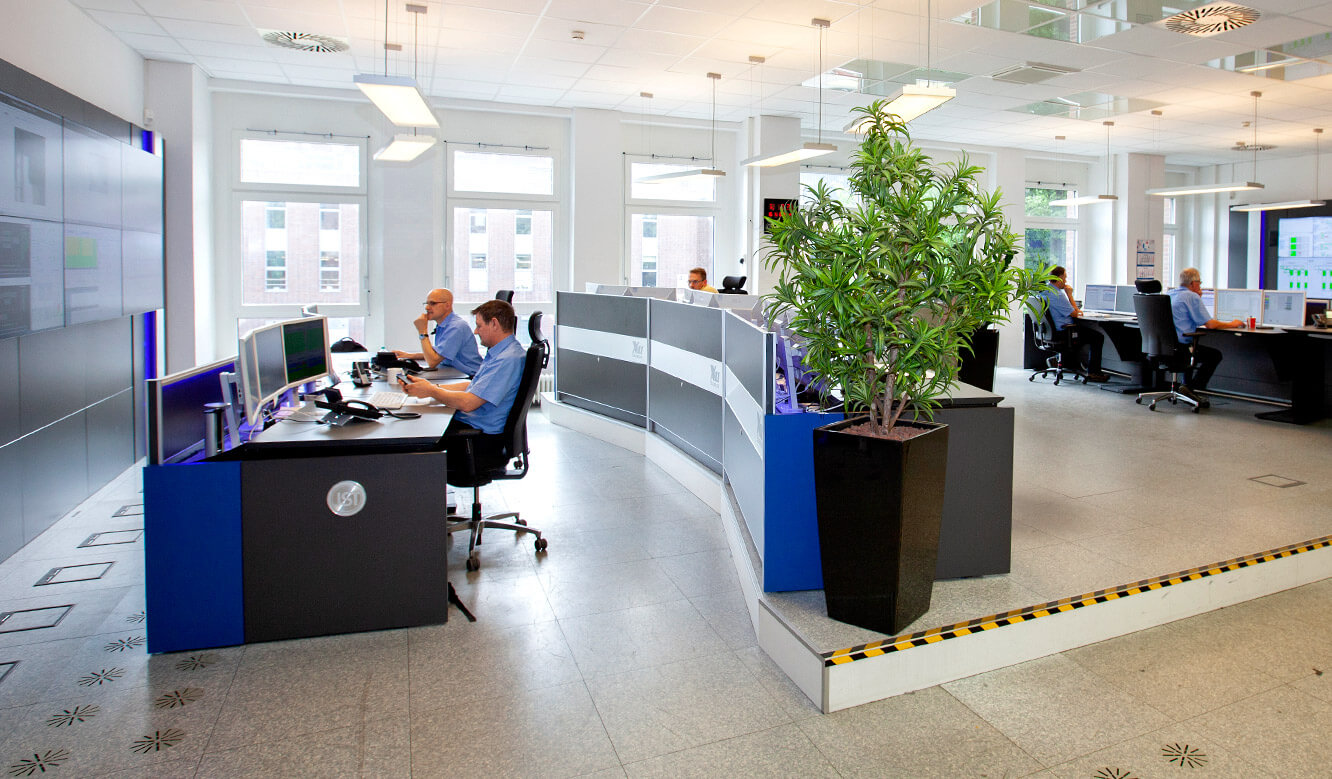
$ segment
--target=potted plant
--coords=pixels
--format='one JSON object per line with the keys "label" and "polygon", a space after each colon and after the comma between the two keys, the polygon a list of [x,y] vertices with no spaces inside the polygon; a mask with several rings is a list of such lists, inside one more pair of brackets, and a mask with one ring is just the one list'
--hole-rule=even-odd
{"label": "potted plant", "polygon": [[947,428],[932,422],[932,411],[956,379],[960,350],[968,348],[967,337],[987,325],[1006,320],[1013,301],[1029,299],[1048,277],[1011,264],[1019,243],[1000,207],[1000,192],[985,193],[977,181],[982,169],[965,160],[938,165],[912,144],[905,124],[880,102],[855,110],[865,115],[867,132],[851,165],[848,202],[837,198],[822,182],[808,189],[810,201],[770,221],[772,246],[764,261],[779,277],[765,307],[770,316],[789,316],[789,328],[805,342],[805,364],[839,391],[852,417],[814,431],[814,470],[821,556],[828,613],[831,618],[893,634],[928,610],[936,560],[943,499]]}

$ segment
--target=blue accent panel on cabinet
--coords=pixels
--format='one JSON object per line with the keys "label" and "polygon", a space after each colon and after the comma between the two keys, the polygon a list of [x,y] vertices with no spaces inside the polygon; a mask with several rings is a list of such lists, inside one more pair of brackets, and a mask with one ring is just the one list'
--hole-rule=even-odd
{"label": "blue accent panel on cabinet", "polygon": [[146,590],[147,594],[148,652],[154,653],[240,644],[244,642],[241,524],[241,462],[146,466],[144,474]]}
{"label": "blue accent panel on cabinet", "polygon": [[813,475],[812,429],[842,420],[845,415],[838,413],[765,415],[765,483],[767,489],[765,503],[765,552],[763,557],[764,591],[780,591],[823,589]]}

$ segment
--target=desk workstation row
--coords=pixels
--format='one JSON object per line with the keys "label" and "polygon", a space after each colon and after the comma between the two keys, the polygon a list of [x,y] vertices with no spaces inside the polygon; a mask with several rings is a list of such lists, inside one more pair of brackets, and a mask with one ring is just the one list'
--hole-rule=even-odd
{"label": "desk workstation row", "polygon": [[[800,373],[791,362],[795,349],[778,349],[780,335],[764,326],[758,307],[720,309],[671,300],[611,294],[559,292],[555,333],[555,396],[558,401],[656,434],[720,479],[742,522],[751,554],[761,567],[759,583],[764,591],[822,589],[812,470],[812,429],[841,419],[843,415],[804,410],[782,398],[785,376]],[[1010,559],[1013,432],[1013,409],[1000,406],[1001,396],[959,384],[935,417],[950,425],[947,485],[936,578],[951,578],[1009,572]]]}

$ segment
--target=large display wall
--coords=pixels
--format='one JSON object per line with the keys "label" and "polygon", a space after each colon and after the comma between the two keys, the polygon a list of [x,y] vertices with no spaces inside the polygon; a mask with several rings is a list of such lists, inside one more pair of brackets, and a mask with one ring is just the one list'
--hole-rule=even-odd
{"label": "large display wall", "polygon": [[0,489],[8,499],[0,510],[0,559],[5,559],[134,462],[143,449],[135,434],[143,428],[143,412],[135,388],[142,385],[151,326],[144,313],[163,307],[163,166],[152,135],[6,62],[0,61],[0,280]]}

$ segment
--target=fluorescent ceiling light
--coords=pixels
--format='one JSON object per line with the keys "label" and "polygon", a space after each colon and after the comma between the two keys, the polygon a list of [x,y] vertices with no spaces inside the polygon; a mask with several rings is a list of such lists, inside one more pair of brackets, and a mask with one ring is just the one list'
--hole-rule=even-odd
{"label": "fluorescent ceiling light", "polygon": [[775,167],[836,152],[837,148],[834,144],[806,142],[796,149],[769,155],[761,155],[744,160],[743,165],[753,167]]}
{"label": "fluorescent ceiling light", "polygon": [[1069,198],[1049,201],[1049,205],[1054,206],[1069,206],[1086,205],[1117,201],[1118,197],[1112,194],[1103,194],[1099,195],[1090,195],[1073,198]]}
{"label": "fluorescent ceiling light", "polygon": [[651,175],[637,179],[638,183],[654,183],[663,181],[683,179],[698,177],[722,177],[726,175],[725,171],[718,169],[703,168],[677,171]]}
{"label": "fluorescent ceiling light", "polygon": [[1324,206],[1326,201],[1318,200],[1300,200],[1294,201],[1267,203],[1257,203],[1231,206],[1230,210],[1234,212],[1251,212],[1273,210],[1307,208]]}
{"label": "fluorescent ceiling light", "polygon": [[419,89],[414,79],[405,77],[358,74],[352,80],[374,104],[394,125],[405,127],[439,127],[439,123]]}
{"label": "fluorescent ceiling light", "polygon": [[[886,113],[898,115],[903,122],[909,122],[956,97],[956,90],[944,84],[915,84],[901,86],[893,95],[885,107]],[[855,134],[864,134],[868,117],[861,117],[853,120],[844,128],[844,132]]]}
{"label": "fluorescent ceiling light", "polygon": [[423,153],[434,145],[437,140],[435,136],[399,134],[395,136],[390,144],[376,152],[373,156],[374,160],[384,162],[405,162],[414,160]]}
{"label": "fluorescent ceiling light", "polygon": [[1155,188],[1146,190],[1146,194],[1160,196],[1170,196],[1221,193],[1228,192],[1256,190],[1264,189],[1264,184],[1253,182],[1233,182],[1208,185],[1203,184],[1174,187]]}

